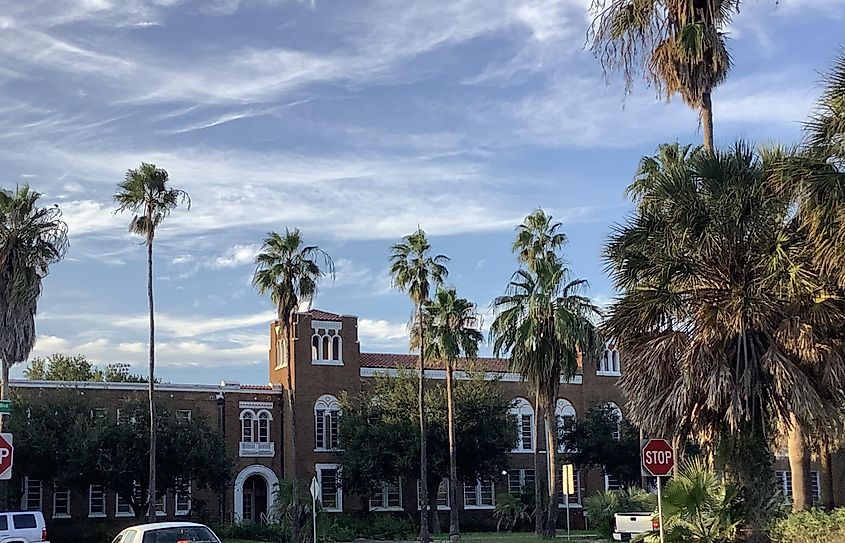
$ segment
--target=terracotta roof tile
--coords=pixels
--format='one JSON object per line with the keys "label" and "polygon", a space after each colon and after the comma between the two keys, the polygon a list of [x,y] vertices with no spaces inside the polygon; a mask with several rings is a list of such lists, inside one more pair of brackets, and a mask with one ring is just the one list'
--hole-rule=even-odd
{"label": "terracotta roof tile", "polygon": [[314,320],[327,321],[341,321],[342,317],[341,315],[316,309],[312,309],[309,311],[301,313],[309,316]]}
{"label": "terracotta roof tile", "polygon": [[[380,368],[394,368],[411,369],[415,368],[418,363],[418,356],[414,354],[382,353],[361,353],[360,358],[361,367]],[[501,373],[508,372],[509,362],[507,359],[495,358],[479,358],[472,362],[477,367],[483,368],[485,371]],[[440,361],[427,361],[426,365],[426,369],[441,369],[445,366]],[[460,365],[466,364],[461,361]]]}

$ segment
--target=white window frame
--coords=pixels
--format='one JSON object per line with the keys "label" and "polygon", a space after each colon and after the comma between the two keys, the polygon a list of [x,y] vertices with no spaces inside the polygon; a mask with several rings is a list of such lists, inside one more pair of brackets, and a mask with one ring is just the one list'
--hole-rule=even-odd
{"label": "white window frame", "polygon": [[[488,504],[482,504],[482,489],[481,491],[482,480],[477,480],[474,487],[466,484],[463,485],[464,495],[464,510],[470,510],[495,509],[496,497],[495,486],[495,482],[491,480],[485,482],[489,483],[491,491],[491,497],[492,503]],[[467,505],[467,487],[474,489],[475,505]]]}
{"label": "white window frame", "polygon": [[[309,345],[311,349],[311,364],[318,365],[343,366],[343,350],[342,323],[334,321],[312,321],[312,333]],[[337,352],[337,359],[333,356]]]}
{"label": "white window frame", "polygon": [[[88,518],[107,518],[107,512],[106,493],[104,487],[101,485],[89,485],[88,496]],[[102,511],[94,511],[93,506],[95,487],[101,498],[102,506]]]}
{"label": "white window frame", "polygon": [[[526,399],[522,397],[517,397],[514,401],[513,405],[510,409],[510,414],[516,418],[517,438],[516,446],[512,449],[511,453],[533,453],[536,447],[535,422],[535,412],[530,402]],[[522,426],[523,416],[528,416],[530,421],[530,434],[531,448],[524,448],[524,435]]]}
{"label": "white window frame", "polygon": [[[339,401],[335,396],[328,394],[324,394],[315,402],[314,409],[314,438],[315,436],[314,449],[315,452],[325,452],[336,451],[340,449],[339,435],[332,433],[332,427],[339,431],[339,420],[342,415],[341,407]],[[320,444],[320,438],[322,438],[322,447]]]}
{"label": "white window frame", "polygon": [[602,376],[610,376],[617,377],[621,376],[621,358],[618,349],[610,345],[607,345],[601,356],[597,370],[595,375]]}
{"label": "white window frame", "polygon": [[[341,476],[341,468],[340,464],[332,463],[317,463],[315,466],[316,477],[320,488],[320,504],[324,512],[343,512],[343,495],[342,488],[340,484]],[[334,470],[336,473],[336,506],[329,508],[323,505],[322,479],[324,470]]]}
{"label": "white window frame", "polygon": [[[382,482],[378,493],[371,496],[369,501],[370,507],[370,511],[376,512],[391,511],[403,511],[403,489],[402,480],[401,478],[394,482],[398,489],[399,499],[399,506],[393,506],[389,505],[389,492],[390,482]],[[373,503],[373,498],[378,497],[382,505],[374,506]]]}
{"label": "white window frame", "polygon": [[[41,511],[43,506],[43,484],[41,480],[29,478],[27,475],[24,479],[24,490],[22,500],[21,509],[24,511]],[[37,483],[37,507],[30,507],[30,492],[35,488],[35,483]]]}
{"label": "white window frame", "polygon": [[[575,494],[569,494],[569,508],[582,508],[582,496],[581,475],[580,470],[573,468],[573,479],[575,490]],[[562,477],[563,465],[559,463],[558,470],[558,487],[559,497],[558,504],[559,508],[566,508],[566,503],[563,501],[565,496],[562,491]],[[574,497],[576,501],[572,501]],[[606,476],[605,479],[607,481]]]}
{"label": "white window frame", "polygon": [[513,469],[508,471],[508,494],[514,495],[513,489],[511,487],[511,476],[516,474],[519,484],[519,492],[522,492],[522,490],[527,484],[527,473],[528,471],[532,472],[533,482],[536,486],[536,475],[533,468],[519,468],[517,469]]}
{"label": "white window frame", "polygon": [[623,487],[622,483],[615,480],[616,484],[612,486],[616,486],[616,488],[611,489],[610,478],[609,474],[605,473],[603,477],[604,483],[604,487],[605,491],[616,490],[621,490]]}
{"label": "white window frame", "polygon": [[192,481],[188,479],[183,491],[178,490],[180,484],[176,484],[177,490],[174,491],[174,516],[186,516],[190,513],[192,504]]}
{"label": "white window frame", "polygon": [[[57,519],[62,519],[71,518],[71,491],[66,489],[61,489],[54,483],[53,487],[52,504],[52,518]],[[61,495],[65,496],[66,512],[57,512],[59,508],[57,504],[57,498]]]}
{"label": "white window frame", "polygon": [[612,435],[613,438],[618,441],[621,440],[622,422],[624,417],[621,408],[614,402],[608,402],[606,405],[611,408],[614,412],[616,416],[617,420],[616,428]]}
{"label": "white window frame", "polygon": [[[437,511],[447,511],[451,510],[450,480],[448,478],[444,478],[438,486],[438,496]],[[419,480],[417,480],[416,490],[417,500],[417,511],[421,510],[421,485]],[[439,497],[445,491],[445,505],[441,505]]]}
{"label": "white window frame", "polygon": [[[555,420],[558,427],[558,431],[561,431],[566,419],[570,417],[573,421],[577,421],[577,412],[572,402],[565,398],[559,398],[556,400],[555,415]],[[564,453],[568,451],[560,439],[558,445],[558,453]]]}
{"label": "white window frame", "polygon": [[789,470],[777,470],[775,473],[778,485],[783,497],[783,504],[788,505],[792,504],[793,491],[791,471]]}
{"label": "white window frame", "polygon": [[811,493],[815,503],[821,503],[822,499],[821,484],[821,476],[820,471],[813,470],[810,474]]}
{"label": "white window frame", "polygon": [[163,517],[167,515],[167,492],[161,496],[161,497],[157,499],[155,504],[156,512],[156,517]]}
{"label": "white window frame", "polygon": [[289,363],[289,355],[288,342],[284,337],[280,337],[282,330],[282,326],[276,326],[276,360],[275,369],[280,369],[288,367]]}
{"label": "white window frame", "polygon": [[108,417],[108,408],[96,407],[90,410],[91,419],[95,421],[104,420]]}
{"label": "white window frame", "polygon": [[175,413],[176,420],[183,420],[189,422],[192,420],[192,410],[188,409],[178,409]]}
{"label": "white window frame", "polygon": [[[125,500],[119,493],[115,493],[115,518],[132,518],[136,516],[130,502]],[[133,486],[133,492],[136,498],[140,501],[141,489],[141,485],[136,481]]]}

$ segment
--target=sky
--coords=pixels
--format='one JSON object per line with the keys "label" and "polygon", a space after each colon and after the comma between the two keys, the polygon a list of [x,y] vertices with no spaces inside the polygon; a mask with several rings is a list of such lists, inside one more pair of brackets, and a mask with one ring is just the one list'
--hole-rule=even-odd
{"label": "sky", "polygon": [[[267,383],[267,331],[274,307],[250,286],[254,258],[267,231],[300,228],[307,241],[329,251],[337,266],[336,279],[322,282],[314,307],[358,316],[362,351],[408,352],[406,325],[412,309],[406,296],[392,289],[386,268],[390,245],[420,226],[428,233],[435,251],[451,256],[449,281],[490,320],[490,302],[503,291],[517,265],[510,250],[515,224],[539,206],[563,223],[569,242],[564,252],[575,275],[590,280],[589,295],[604,305],[614,296],[601,259],[601,248],[613,225],[624,220],[632,208],[624,193],[639,160],[664,142],[700,143],[697,115],[676,99],[667,103],[639,81],[627,97],[620,77],[608,76],[585,46],[590,0],[310,0],[32,0],[25,2],[4,1],[0,10],[0,168],[3,188],[29,182],[46,203],[59,205],[70,230],[67,258],[52,267],[39,307],[35,355],[83,354],[99,365],[123,361],[144,372],[147,344],[146,253],[127,228],[131,216],[114,214],[113,195],[126,170],[148,161],[168,170],[172,186],[189,191],[192,209],[177,209],[158,231],[155,252],[158,375],[170,383]],[[842,47],[845,0],[747,0],[728,30],[734,70],[713,97],[717,146],[742,138],[760,143],[800,141],[802,123],[820,92],[820,78]]]}

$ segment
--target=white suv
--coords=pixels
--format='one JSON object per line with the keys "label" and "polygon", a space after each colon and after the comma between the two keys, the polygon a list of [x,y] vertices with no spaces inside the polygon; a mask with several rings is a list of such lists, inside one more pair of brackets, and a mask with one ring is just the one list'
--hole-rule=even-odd
{"label": "white suv", "polygon": [[207,527],[201,524],[185,522],[162,522],[135,526],[124,529],[111,543],[220,543],[220,539]]}
{"label": "white suv", "polygon": [[29,543],[48,542],[47,532],[44,518],[42,512],[32,511],[30,512],[10,512],[0,513],[0,543]]}

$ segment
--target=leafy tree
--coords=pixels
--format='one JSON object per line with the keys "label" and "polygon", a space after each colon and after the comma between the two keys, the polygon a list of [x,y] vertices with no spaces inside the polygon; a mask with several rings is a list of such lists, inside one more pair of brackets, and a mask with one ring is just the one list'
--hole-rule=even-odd
{"label": "leafy tree", "polygon": [[[12,365],[27,359],[35,343],[35,316],[37,309],[37,302],[42,292],[43,281],[49,270],[49,266],[61,260],[67,247],[67,226],[61,219],[61,210],[56,206],[38,206],[38,200],[42,195],[23,184],[14,191],[0,190],[0,355],[2,359],[2,385],[0,389],[0,399],[9,399],[9,371]],[[4,427],[6,418],[0,415],[0,432]]]}
{"label": "leafy tree", "polygon": [[[433,360],[445,361],[446,374],[447,429],[449,452],[449,480],[457,481],[457,467],[456,452],[453,373],[457,362],[461,358],[472,360],[476,358],[483,335],[477,328],[479,319],[474,305],[466,299],[458,297],[456,289],[439,287],[433,300],[425,301],[423,308],[423,318],[427,325],[425,329],[425,350]],[[456,541],[460,539],[458,508],[453,506],[450,511],[450,541]],[[450,485],[451,503],[457,503],[457,489]]]}
{"label": "leafy tree", "polygon": [[[340,419],[340,439],[345,448],[340,452],[344,490],[366,497],[379,488],[382,482],[399,479],[414,480],[419,472],[419,419],[415,416],[417,376],[407,373],[394,377],[375,377],[370,388],[358,397],[342,399],[344,416]],[[515,423],[509,411],[512,402],[505,398],[496,382],[484,380],[479,373],[472,378],[455,382],[455,442],[461,444],[456,453],[456,479],[451,479],[451,486],[457,487],[463,482],[497,477],[507,466],[508,457],[516,437]],[[450,475],[445,387],[437,385],[426,389],[425,407],[428,421],[427,432],[429,471],[429,493],[420,497],[428,503],[436,502],[439,482]]]}
{"label": "leafy tree", "polygon": [[[496,315],[490,331],[494,339],[494,351],[497,355],[505,353],[509,356],[512,370],[521,374],[533,391],[536,405],[544,414],[547,439],[547,459],[550,473],[557,473],[558,434],[555,413],[557,396],[561,377],[568,379],[575,375],[581,356],[598,357],[603,343],[594,322],[600,311],[588,298],[580,294],[587,281],[571,278],[571,271],[564,267],[557,251],[566,240],[557,231],[560,226],[538,209],[528,217],[518,229],[514,250],[527,268],[518,270],[512,277],[505,295],[495,299],[493,303]],[[556,477],[551,477],[548,486],[548,508],[543,535],[550,538],[555,535],[558,510],[558,486]],[[538,457],[535,457],[535,475],[540,473]],[[539,506],[535,514],[541,517]],[[541,505],[540,498],[534,502]]]}
{"label": "leafy tree", "polygon": [[[443,255],[431,256],[431,247],[424,231],[420,227],[416,232],[404,237],[402,242],[391,247],[390,272],[394,287],[407,293],[415,306],[415,324],[412,331],[420,337],[426,337],[426,323],[423,317],[423,305],[428,301],[432,284],[436,286],[440,286],[448,274],[445,264],[450,259]],[[420,467],[421,495],[428,496],[428,490],[426,434],[425,406],[425,374],[426,346],[423,342],[419,348],[418,370],[419,374],[417,411],[419,416],[420,448]],[[430,539],[428,531],[426,507],[420,507],[421,512],[420,533],[421,543],[428,543]]]}
{"label": "leafy tree", "polygon": [[[149,380],[142,375],[136,374],[130,372],[130,365],[125,363],[111,363],[113,364],[108,364],[103,372],[103,380],[107,382],[145,383]],[[154,382],[159,383],[160,379],[156,378]]]}
{"label": "leafy tree", "polygon": [[724,31],[739,8],[740,0],[593,0],[592,6],[597,15],[590,30],[589,38],[592,50],[606,71],[622,71],[626,82],[626,90],[630,90],[635,76],[642,73],[649,85],[654,85],[659,95],[668,99],[678,93],[687,105],[699,111],[704,137],[704,146],[710,153],[714,153],[711,92],[725,80],[731,67],[731,58],[727,49]]}
{"label": "leafy tree", "polygon": [[[294,320],[301,304],[306,303],[310,306],[317,293],[319,281],[327,274],[334,277],[335,268],[331,256],[317,246],[306,246],[298,228],[291,231],[286,228],[284,236],[271,231],[264,240],[261,252],[255,258],[256,267],[251,284],[263,295],[269,294],[272,302],[276,307],[279,326],[279,336],[284,338],[284,347],[287,351],[288,359],[292,360]],[[299,543],[302,537],[302,528],[307,520],[305,508],[301,506],[302,502],[299,498],[300,485],[294,482],[291,488],[293,494],[291,514],[295,520],[292,524],[293,530],[292,537],[293,543]],[[289,412],[295,414],[295,396],[292,384],[292,369],[287,372],[287,393]],[[296,435],[297,424],[296,417],[291,416],[291,434]],[[293,465],[297,465],[298,452],[295,445],[292,450]]]}
{"label": "leafy tree", "polygon": [[617,412],[610,405],[594,405],[589,408],[583,418],[577,422],[567,421],[560,427],[560,439],[567,459],[579,468],[599,468],[605,473],[613,476],[626,486],[638,484],[641,478],[640,461],[639,432],[625,419],[619,420]]}
{"label": "leafy tree", "polygon": [[83,355],[66,355],[59,353],[55,353],[46,358],[40,357],[33,359],[23,373],[26,378],[32,380],[71,381],[83,382],[87,381],[126,382],[143,383],[148,381],[145,377],[130,373],[130,364],[120,363],[107,364],[105,370],[101,370],[92,363]]}
{"label": "leafy tree", "polygon": [[[50,391],[37,396],[16,397],[13,409],[28,415],[14,418],[17,474],[38,474],[39,479],[56,482],[60,487],[86,492],[89,484],[98,484],[117,493],[131,505],[137,517],[143,516],[149,504],[147,495],[137,493],[137,485],[148,477],[149,441],[138,438],[148,433],[149,417],[144,402],[132,399],[120,402],[120,421],[112,413],[99,415],[96,402],[70,391]],[[177,418],[163,406],[157,410],[157,455],[160,465],[157,476],[156,498],[170,491],[181,492],[189,479],[193,489],[209,488],[221,492],[228,482],[232,464],[226,455],[222,436],[202,417],[193,417],[190,421]]]}
{"label": "leafy tree", "polygon": [[[150,420],[157,420],[154,392],[155,378],[155,329],[153,283],[153,245],[156,232],[162,221],[181,203],[186,204],[189,210],[191,202],[187,192],[171,188],[167,184],[169,177],[167,171],[152,164],[142,163],[140,168],[127,170],[124,180],[118,184],[118,192],[113,196],[118,206],[116,212],[130,211],[134,215],[130,222],[129,229],[131,233],[142,236],[147,249],[147,288],[149,312],[149,400]],[[149,506],[147,517],[150,522],[154,522],[155,516],[154,497],[156,489],[156,425],[149,425],[150,443],[148,498]]]}

